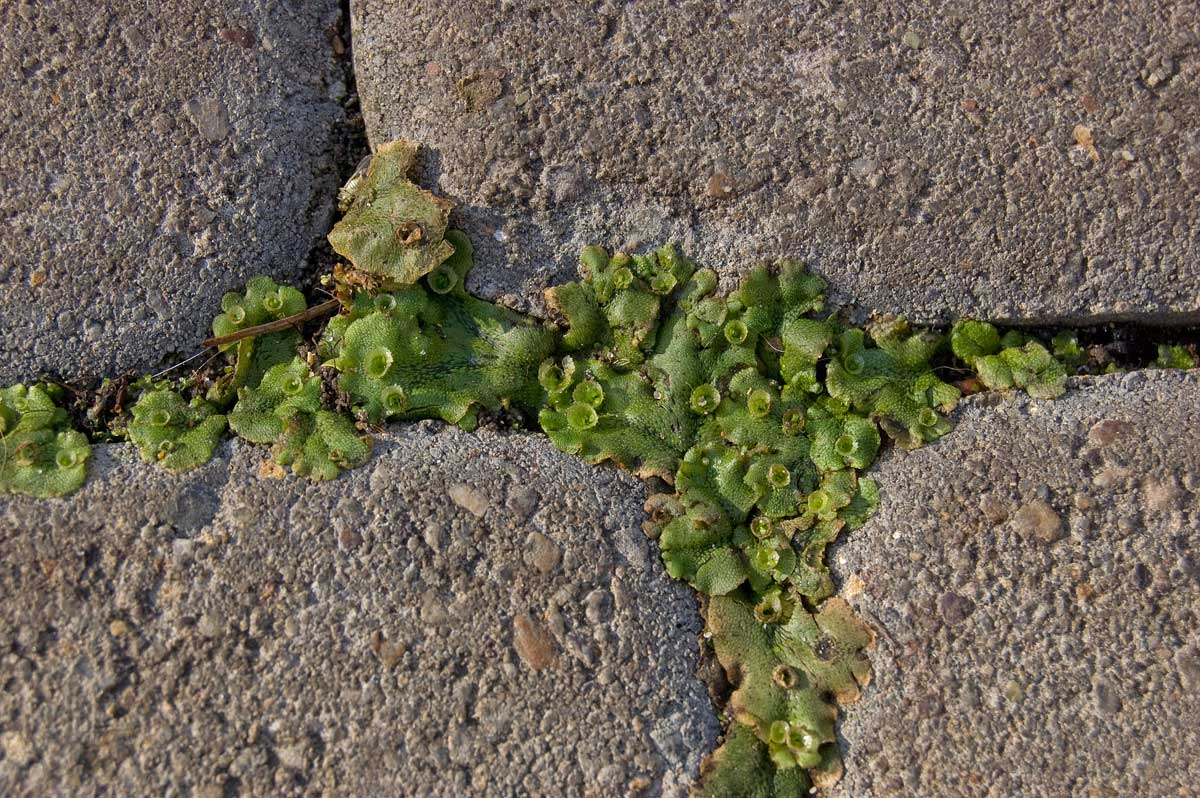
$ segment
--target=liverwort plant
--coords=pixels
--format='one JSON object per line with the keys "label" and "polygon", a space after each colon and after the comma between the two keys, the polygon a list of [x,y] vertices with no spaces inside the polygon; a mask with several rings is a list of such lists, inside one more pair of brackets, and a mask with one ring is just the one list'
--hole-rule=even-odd
{"label": "liverwort plant", "polygon": [[62,389],[48,385],[18,385],[0,389],[0,492],[20,493],[42,498],[65,495],[79,488],[84,483],[86,464],[90,456],[90,445],[83,434],[71,428],[68,414],[60,405]]}
{"label": "liverwort plant", "polygon": [[[985,322],[965,320],[955,324],[951,332],[953,353],[974,369],[985,387],[996,390],[1021,388],[1036,398],[1052,399],[1062,395],[1066,391],[1067,372],[1065,367],[1040,341],[1028,339],[1014,330],[1002,337],[994,326]],[[1060,342],[1058,348],[1069,357],[1075,357],[1072,349]]]}
{"label": "liverwort plant", "polygon": [[350,416],[323,409],[321,398],[321,383],[302,358],[296,357],[290,362],[277,365],[268,370],[256,388],[241,388],[237,403],[228,417],[231,430],[251,443],[272,444],[271,458],[278,466],[290,466],[294,473],[317,481],[335,478],[343,469],[360,465],[370,454],[370,438],[358,432]]}
{"label": "liverwort plant", "polygon": [[[276,365],[291,360],[301,342],[300,332],[294,328],[243,338],[239,341],[218,345],[218,351],[232,356],[233,362],[208,390],[208,399],[222,405],[229,404],[241,387],[257,385],[267,370]],[[300,313],[306,309],[307,303],[302,293],[293,287],[278,285],[268,277],[258,276],[248,282],[244,293],[229,292],[222,298],[222,312],[213,320],[212,331],[218,338]]]}
{"label": "liverwort plant", "polygon": [[327,237],[335,252],[348,259],[356,270],[378,278],[384,287],[409,286],[433,271],[454,253],[453,244],[444,238],[453,203],[415,185],[408,178],[417,154],[417,146],[411,142],[399,140],[381,145],[365,167],[351,178],[339,193],[339,208],[345,216]]}
{"label": "liverwort plant", "polygon": [[[224,298],[213,328],[219,358],[215,373],[174,380],[145,378],[120,389],[127,400],[96,437],[130,439],[145,459],[177,472],[209,460],[227,429],[247,441],[268,446],[272,471],[327,481],[369,459],[372,433],[391,421],[433,418],[471,430],[491,413],[532,419],[558,448],[592,463],[616,465],[652,482],[643,529],[659,543],[665,571],[704,594],[705,639],[732,682],[724,743],[704,764],[697,796],[803,796],[836,782],[843,771],[834,729],[840,706],[855,700],[870,678],[871,629],[838,597],[825,561],[826,546],[866,523],[881,499],[876,484],[865,474],[886,444],[915,448],[945,435],[962,388],[1020,389],[1050,399],[1066,390],[1067,374],[1090,360],[1076,335],[1064,331],[1049,341],[970,319],[955,324],[948,337],[887,315],[856,328],[825,309],[824,281],[793,259],[752,267],[729,295],[717,292],[717,275],[668,246],[632,256],[589,246],[580,256],[580,279],[545,291],[550,320],[528,318],[470,295],[464,287],[474,257],[468,237],[448,227],[452,204],[409,181],[418,147],[400,140],[384,145],[338,195],[344,216],[328,239],[345,261],[321,281],[334,298],[311,309],[300,291],[260,276]],[[84,482],[89,440],[72,426],[61,385],[16,386],[0,390],[0,491],[46,497],[66,495]],[[1194,351],[1162,344],[1153,367],[1194,368]],[[315,338],[303,336],[302,323],[337,308]]]}
{"label": "liverwort plant", "polygon": [[[800,795],[813,783],[836,781],[841,762],[833,733],[837,702],[851,700],[870,676],[863,650],[873,637],[844,604],[834,603],[823,551],[842,531],[862,525],[879,501],[875,484],[857,473],[874,461],[883,433],[912,446],[949,428],[940,412],[952,408],[959,392],[933,375],[930,362],[942,343],[897,322],[881,325],[871,342],[824,314],[823,282],[793,260],[754,268],[730,296],[717,295],[715,276],[667,247],[642,256],[611,255],[592,247],[583,255],[583,281],[549,289],[547,300],[564,324],[567,354],[548,360],[539,370],[546,405],[538,420],[556,446],[594,462],[612,461],[643,476],[658,477],[674,489],[649,497],[645,530],[659,540],[666,570],[708,596],[706,631],[734,683],[734,724],[727,745],[714,755],[701,791],[712,795],[749,795],[777,782]],[[831,393],[817,366],[834,361],[852,364]],[[745,768],[747,758],[768,766]]]}
{"label": "liverwort plant", "polygon": [[369,425],[391,420],[435,418],[472,430],[481,411],[495,411],[515,406],[532,411],[542,395],[537,382],[540,364],[554,351],[558,335],[548,326],[467,294],[463,282],[472,265],[472,250],[465,235],[452,231],[446,240],[452,254],[413,284],[375,291],[340,289],[345,297],[345,311],[330,321],[319,341],[317,350],[325,365],[336,371],[338,387],[345,393],[357,417]]}
{"label": "liverwort plant", "polygon": [[1157,355],[1150,365],[1151,368],[1162,368],[1189,369],[1196,368],[1197,362],[1195,355],[1184,347],[1179,345],[1157,344]]}
{"label": "liverwort plant", "polygon": [[205,463],[211,458],[226,428],[226,418],[218,412],[214,405],[198,397],[188,402],[177,392],[168,388],[157,388],[144,392],[132,408],[133,419],[127,426],[128,437],[138,448],[144,460],[157,463],[172,471],[186,471]]}

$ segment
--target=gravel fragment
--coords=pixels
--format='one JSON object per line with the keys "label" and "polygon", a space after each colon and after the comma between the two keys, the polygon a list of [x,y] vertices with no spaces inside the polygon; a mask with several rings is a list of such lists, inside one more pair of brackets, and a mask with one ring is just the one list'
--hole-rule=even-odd
{"label": "gravel fragment", "polygon": [[525,562],[533,567],[546,576],[551,573],[557,568],[561,558],[561,552],[557,544],[549,538],[539,532],[531,532],[525,542]]}
{"label": "gravel fragment", "polygon": [[526,613],[520,613],[513,620],[513,645],[522,660],[534,671],[540,671],[550,666],[554,661],[555,655],[554,642],[545,628]]}
{"label": "gravel fragment", "polygon": [[28,765],[35,757],[35,753],[26,737],[17,731],[8,731],[0,734],[0,749],[5,753],[5,760],[18,768]]}
{"label": "gravel fragment", "polygon": [[184,103],[184,109],[190,119],[204,139],[213,144],[217,143],[225,139],[229,132],[229,122],[228,109],[220,98],[204,98],[196,97]]}

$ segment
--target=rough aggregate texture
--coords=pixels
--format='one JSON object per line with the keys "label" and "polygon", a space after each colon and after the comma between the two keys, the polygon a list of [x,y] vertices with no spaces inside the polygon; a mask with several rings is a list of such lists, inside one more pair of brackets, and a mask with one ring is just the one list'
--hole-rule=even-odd
{"label": "rough aggregate texture", "polygon": [[1200,511],[1200,372],[1133,372],[1082,383],[1058,401],[1044,402],[1023,396],[983,397],[963,402],[950,436],[905,456],[895,452],[873,472],[882,493],[879,514],[839,548],[831,562],[853,606],[878,629],[874,683],[838,726],[846,746],[846,777],[830,798],[1072,796],[1192,796],[1200,779]]}
{"label": "rough aggregate texture", "polygon": [[264,449],[227,444],[209,464],[180,477],[141,463],[131,446],[97,446],[92,479],[67,501],[5,500],[0,508],[0,793],[8,796],[248,796],[252,795],[607,796],[644,784],[644,795],[681,795],[719,732],[705,689],[695,677],[700,622],[690,590],[667,579],[639,524],[645,492],[635,478],[558,453],[542,437],[467,433],[425,422],[381,437],[371,463],[320,486],[259,476]]}
{"label": "rough aggregate texture", "polygon": [[0,293],[0,383],[34,379],[44,373],[87,377],[155,367],[171,353],[191,354],[204,336],[223,292],[241,288],[248,276],[259,273],[295,280],[332,219],[338,178],[334,156],[335,127],[344,116],[339,101],[346,92],[330,41],[340,14],[338,0],[306,0],[298,3],[183,0],[149,3],[81,3],[56,0],[44,3],[9,2],[0,6],[0,71],[4,76],[0,127]]}
{"label": "rough aggregate texture", "polygon": [[803,256],[832,282],[831,300],[942,323],[963,316],[1022,321],[1183,320],[1200,318],[1200,252],[1194,232],[1200,224],[1200,9],[1194,1],[1000,5],[789,2],[741,0],[737,2],[537,3],[458,0],[406,5],[386,0],[353,0],[351,9],[358,80],[369,137],[375,144],[402,137],[427,143],[423,181],[462,205],[451,219],[473,237],[479,266],[468,285],[490,297],[509,294],[512,303],[537,306],[540,287],[574,278],[578,252],[590,242],[630,250],[675,239],[699,263],[721,269],[727,284],[756,257]]}

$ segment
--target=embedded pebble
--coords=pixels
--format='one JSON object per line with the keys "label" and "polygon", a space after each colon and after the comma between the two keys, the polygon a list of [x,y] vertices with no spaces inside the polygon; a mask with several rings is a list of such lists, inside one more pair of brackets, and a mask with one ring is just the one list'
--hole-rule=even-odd
{"label": "embedded pebble", "polygon": [[1182,496],[1182,491],[1173,476],[1159,477],[1152,477],[1145,478],[1143,485],[1143,494],[1148,508],[1158,512],[1170,511],[1180,507]]}
{"label": "embedded pebble", "polygon": [[1060,539],[1064,536],[1063,524],[1059,515],[1049,503],[1041,499],[1037,499],[1020,508],[1013,516],[1013,525],[1020,536],[1027,538],[1034,538],[1044,543],[1052,543]]}
{"label": "embedded pebble", "polygon": [[304,771],[307,767],[306,747],[302,744],[296,744],[277,749],[276,754],[281,765],[286,768],[296,771]]}
{"label": "embedded pebble", "polygon": [[601,588],[596,588],[588,593],[585,599],[585,616],[591,624],[600,624],[606,622],[611,614],[611,597],[607,591]]}
{"label": "embedded pebble", "polygon": [[962,622],[974,611],[975,605],[971,599],[951,591],[943,594],[939,600],[939,610],[943,619],[947,624],[952,626]]}
{"label": "embedded pebble", "polygon": [[388,639],[381,630],[377,630],[371,636],[370,645],[372,650],[385,667],[391,668],[401,661],[407,650],[406,644],[402,641]]}
{"label": "embedded pebble", "polygon": [[1118,466],[1111,466],[1103,469],[1095,475],[1092,481],[1093,485],[1101,490],[1112,491],[1126,486],[1131,476],[1130,470],[1126,468]]}
{"label": "embedded pebble", "polygon": [[176,561],[180,564],[186,564],[191,562],[194,557],[195,543],[190,539],[184,538],[180,538],[172,541],[172,550]]}
{"label": "embedded pebble", "polygon": [[446,542],[446,532],[442,525],[436,522],[430,522],[425,525],[422,537],[427,546],[436,553],[442,552]]}
{"label": "embedded pebble", "polygon": [[1008,518],[1008,507],[995,493],[987,493],[980,497],[980,509],[986,519],[995,524],[999,524]]}
{"label": "embedded pebble", "polygon": [[1107,681],[1100,679],[1093,684],[1093,696],[1096,708],[1100,714],[1108,716],[1116,715],[1121,709],[1122,704],[1115,687]]}
{"label": "embedded pebble", "polygon": [[521,485],[511,490],[505,505],[513,513],[516,521],[523,521],[529,517],[538,505],[540,497],[536,489],[528,485]]}
{"label": "embedded pebble", "polygon": [[428,625],[440,625],[446,623],[451,619],[445,605],[434,592],[430,591],[425,594],[423,598],[420,613],[422,621]]}
{"label": "embedded pebble", "polygon": [[225,623],[225,619],[217,612],[207,612],[202,615],[197,627],[197,631],[205,637],[212,638],[218,636],[223,630]]}
{"label": "embedded pebble", "polygon": [[356,529],[349,527],[343,527],[338,534],[338,541],[341,548],[347,551],[354,551],[363,542],[363,538],[360,532]]}
{"label": "embedded pebble", "polygon": [[544,575],[549,575],[557,568],[561,557],[561,550],[555,542],[543,534],[535,531],[528,535],[525,542],[525,548],[524,561]]}
{"label": "embedded pebble", "polygon": [[1107,446],[1114,442],[1118,437],[1131,434],[1134,428],[1130,422],[1113,419],[1105,419],[1092,425],[1088,433],[1089,444],[1099,447]]}
{"label": "embedded pebble", "polygon": [[229,122],[228,111],[224,103],[220,98],[208,97],[198,97],[188,100],[184,105],[184,109],[187,115],[205,140],[211,143],[217,143],[225,139],[229,132]]}
{"label": "embedded pebble", "polygon": [[1200,646],[1193,644],[1184,647],[1175,652],[1173,660],[1183,685],[1187,689],[1194,692],[1200,691]]}
{"label": "embedded pebble", "polygon": [[489,502],[486,496],[475,487],[463,483],[459,483],[450,487],[448,494],[454,503],[471,513],[477,517],[483,517],[488,510]]}
{"label": "embedded pebble", "polygon": [[555,658],[554,641],[545,629],[527,613],[520,613],[513,619],[513,646],[520,657],[533,671],[540,671],[550,666]]}
{"label": "embedded pebble", "polygon": [[906,47],[913,50],[920,49],[923,43],[923,41],[920,35],[911,29],[910,30],[906,30],[901,39],[902,44]]}
{"label": "embedded pebble", "polygon": [[27,738],[18,731],[7,731],[0,735],[0,747],[4,752],[6,760],[11,762],[18,767],[23,767],[33,761],[35,753]]}

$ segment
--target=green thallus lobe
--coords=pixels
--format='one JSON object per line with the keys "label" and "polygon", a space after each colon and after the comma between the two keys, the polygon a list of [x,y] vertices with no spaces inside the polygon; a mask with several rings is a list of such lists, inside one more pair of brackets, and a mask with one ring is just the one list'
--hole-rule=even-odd
{"label": "green thallus lobe", "polygon": [[18,385],[0,389],[0,493],[21,493],[43,498],[65,495],[83,485],[90,448],[85,435],[71,428],[69,416],[62,407],[63,391],[56,386]]}
{"label": "green thallus lobe", "polygon": [[[469,240],[447,226],[451,205],[407,180],[417,148],[406,141],[383,145],[365,171],[349,181],[339,197],[345,215],[328,238],[349,264],[326,280],[343,304],[310,351],[301,354],[301,335],[292,328],[225,344],[226,368],[211,382],[142,380],[130,387],[137,400],[109,433],[132,440],[146,459],[180,472],[208,461],[227,427],[247,441],[269,445],[273,463],[315,480],[329,479],[369,458],[370,432],[385,421],[436,418],[472,430],[483,413],[517,409],[533,416],[557,447],[594,463],[608,461],[670,486],[647,500],[645,530],[660,541],[666,571],[707,595],[706,636],[734,683],[726,741],[705,764],[698,795],[802,795],[836,781],[842,769],[833,728],[838,704],[854,700],[871,673],[864,651],[873,634],[833,592],[823,552],[841,533],[861,527],[879,502],[877,486],[863,475],[886,439],[913,448],[946,434],[960,388],[939,375],[956,372],[993,389],[1020,388],[1049,399],[1064,392],[1067,373],[1088,358],[1073,335],[1061,332],[1050,343],[967,319],[946,337],[887,316],[855,329],[824,310],[824,282],[794,260],[750,269],[735,292],[720,296],[714,271],[701,269],[670,246],[634,256],[589,247],[581,254],[581,279],[546,291],[553,324],[523,317],[469,295],[463,286],[473,258]],[[82,485],[90,447],[72,428],[57,386],[16,386],[0,391],[0,491],[60,496]],[[221,336],[302,313],[307,305],[300,292],[261,276],[225,298],[212,330]],[[1153,366],[1191,368],[1196,362],[1184,347],[1163,345]]]}

